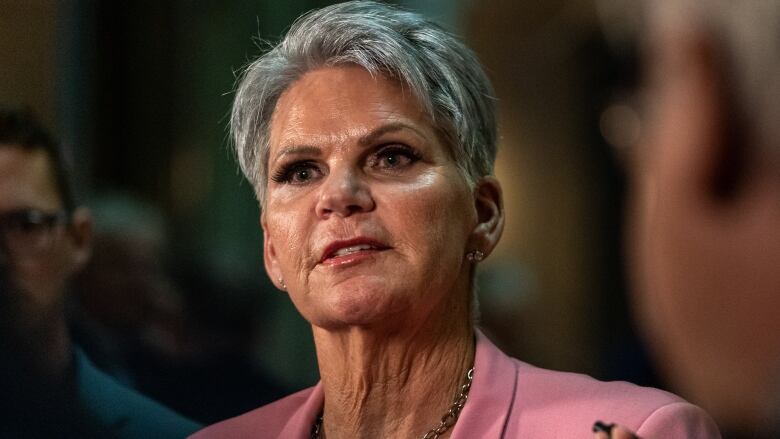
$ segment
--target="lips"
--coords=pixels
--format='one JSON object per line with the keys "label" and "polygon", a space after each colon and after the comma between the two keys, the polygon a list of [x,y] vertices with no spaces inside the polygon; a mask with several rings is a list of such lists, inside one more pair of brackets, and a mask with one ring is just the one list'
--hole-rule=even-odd
{"label": "lips", "polygon": [[363,237],[359,237],[353,239],[333,242],[326,247],[321,258],[320,263],[326,263],[372,253],[388,249],[388,246],[376,240]]}

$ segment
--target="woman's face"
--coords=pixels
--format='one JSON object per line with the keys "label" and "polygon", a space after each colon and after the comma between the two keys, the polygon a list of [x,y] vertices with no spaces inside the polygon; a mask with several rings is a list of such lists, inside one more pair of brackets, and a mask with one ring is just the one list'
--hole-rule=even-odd
{"label": "woman's face", "polygon": [[399,325],[409,321],[421,322],[433,312],[453,312],[452,307],[467,308],[469,297],[469,263],[464,259],[478,218],[472,192],[421,106],[408,90],[380,75],[373,76],[359,66],[327,67],[306,73],[281,96],[271,122],[267,196],[262,218],[265,241],[264,255],[267,269],[275,282],[282,278],[296,307],[311,324],[326,328],[379,324]]}

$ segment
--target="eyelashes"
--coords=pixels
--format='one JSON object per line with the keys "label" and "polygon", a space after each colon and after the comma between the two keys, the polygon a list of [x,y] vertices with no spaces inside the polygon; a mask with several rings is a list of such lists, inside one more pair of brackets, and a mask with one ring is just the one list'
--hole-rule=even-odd
{"label": "eyelashes", "polygon": [[420,156],[413,148],[403,145],[390,145],[380,149],[377,153],[371,155],[367,161],[369,167],[387,170],[399,170],[411,165],[420,160]]}
{"label": "eyelashes", "polygon": [[322,174],[322,173],[315,161],[306,160],[302,161],[297,161],[284,165],[271,176],[271,180],[280,184],[303,184]]}
{"label": "eyelashes", "polygon": [[[401,174],[421,159],[421,155],[413,148],[403,144],[391,144],[382,146],[364,158],[364,165],[367,170],[382,174],[395,175]],[[304,185],[323,177],[327,172],[323,165],[314,160],[307,159],[294,161],[280,166],[270,177],[273,182],[280,184]]]}

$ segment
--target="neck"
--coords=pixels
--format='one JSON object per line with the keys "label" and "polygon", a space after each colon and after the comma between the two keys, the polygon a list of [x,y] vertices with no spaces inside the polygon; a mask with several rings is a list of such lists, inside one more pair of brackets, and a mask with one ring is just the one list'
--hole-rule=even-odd
{"label": "neck", "polygon": [[466,314],[454,313],[459,319],[429,319],[427,324],[412,330],[383,332],[362,328],[351,328],[341,331],[331,331],[315,327],[314,332],[325,400],[323,428],[328,439],[376,437],[421,437],[432,428],[437,427],[442,416],[450,407],[474,359],[474,336]]}
{"label": "neck", "polygon": [[41,329],[43,333],[39,339],[37,348],[40,353],[38,357],[38,366],[42,372],[56,377],[68,373],[73,354],[70,337],[64,315],[57,315],[51,325]]}

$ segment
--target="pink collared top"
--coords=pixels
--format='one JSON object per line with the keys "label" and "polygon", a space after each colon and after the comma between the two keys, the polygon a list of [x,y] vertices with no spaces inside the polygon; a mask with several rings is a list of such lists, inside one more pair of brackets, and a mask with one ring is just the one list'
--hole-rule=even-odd
{"label": "pink collared top", "polygon": [[[596,420],[624,425],[644,439],[702,439],[721,438],[716,425],[704,411],[670,393],[656,389],[637,386],[626,382],[602,382],[585,375],[540,369],[507,356],[477,330],[474,378],[468,400],[451,434],[451,439],[555,438],[568,439],[577,438],[592,439],[591,427]],[[309,439],[316,418],[322,410],[324,398],[322,386],[319,384],[247,413],[210,426],[193,435],[193,439],[218,438],[222,439],[271,438]]]}

